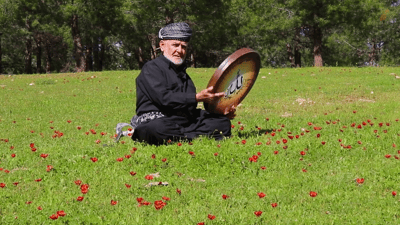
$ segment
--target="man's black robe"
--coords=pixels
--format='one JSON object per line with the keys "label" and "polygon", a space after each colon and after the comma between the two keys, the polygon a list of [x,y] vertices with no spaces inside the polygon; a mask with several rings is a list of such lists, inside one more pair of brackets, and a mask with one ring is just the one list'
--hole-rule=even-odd
{"label": "man's black robe", "polygon": [[138,116],[150,112],[160,112],[166,116],[137,126],[133,135],[132,139],[146,142],[157,145],[162,144],[169,140],[176,141],[174,140],[186,139],[190,140],[200,135],[204,135],[213,137],[218,140],[222,139],[225,136],[229,137],[231,134],[231,125],[230,121],[226,116],[208,113],[207,111],[196,109],[197,105],[196,97],[196,89],[192,80],[186,72],[186,65],[176,66],[166,58],[162,56],[146,63],[136,81],[137,100],[136,105],[136,112]]}

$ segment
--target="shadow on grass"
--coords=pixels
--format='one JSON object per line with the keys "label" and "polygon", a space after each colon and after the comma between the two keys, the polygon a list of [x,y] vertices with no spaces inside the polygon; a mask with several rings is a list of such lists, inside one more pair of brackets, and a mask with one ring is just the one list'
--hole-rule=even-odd
{"label": "shadow on grass", "polygon": [[273,129],[263,129],[259,130],[245,131],[239,131],[237,135],[237,137],[242,138],[240,139],[245,139],[253,137],[257,137],[258,136],[263,135],[268,132],[269,133],[273,132]]}

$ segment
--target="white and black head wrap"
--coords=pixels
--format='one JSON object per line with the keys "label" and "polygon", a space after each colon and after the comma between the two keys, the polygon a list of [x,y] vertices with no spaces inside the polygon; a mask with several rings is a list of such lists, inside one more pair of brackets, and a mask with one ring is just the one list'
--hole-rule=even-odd
{"label": "white and black head wrap", "polygon": [[178,40],[182,41],[189,42],[192,35],[192,30],[187,23],[181,22],[179,23],[173,23],[169,24],[163,28],[160,29],[159,34],[159,39],[162,40]]}

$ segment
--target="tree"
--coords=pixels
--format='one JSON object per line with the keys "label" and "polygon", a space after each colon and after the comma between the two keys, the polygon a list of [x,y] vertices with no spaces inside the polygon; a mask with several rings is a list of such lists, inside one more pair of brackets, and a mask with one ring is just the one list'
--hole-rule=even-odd
{"label": "tree", "polygon": [[[369,21],[371,17],[376,16],[380,9],[381,4],[379,2],[370,0],[276,0],[268,0],[264,1],[258,0],[236,0],[249,7],[246,10],[247,22],[242,30],[243,31],[255,33],[261,40],[265,40],[270,46],[280,42],[287,42],[282,46],[288,46],[287,43],[295,41],[294,45],[306,43],[299,48],[308,47],[313,55],[314,66],[323,66],[323,62],[324,43],[329,36],[336,32],[345,30],[351,27],[356,28],[365,28],[362,26],[364,21]],[[264,34],[273,37],[263,37]],[[300,37],[303,41],[297,41]],[[285,52],[283,50],[281,46],[281,52]],[[285,51],[290,53],[292,51]]]}

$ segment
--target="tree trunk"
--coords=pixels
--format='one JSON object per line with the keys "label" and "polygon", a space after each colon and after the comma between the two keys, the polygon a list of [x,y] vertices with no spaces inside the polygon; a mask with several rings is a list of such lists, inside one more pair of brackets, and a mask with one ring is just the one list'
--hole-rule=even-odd
{"label": "tree trunk", "polygon": [[143,65],[144,65],[143,56],[142,50],[140,46],[135,52],[135,55],[138,62],[139,69],[142,69]]}
{"label": "tree trunk", "polygon": [[191,66],[192,68],[196,68],[196,61],[195,60],[194,53],[192,52],[190,57],[191,61]]}
{"label": "tree trunk", "polygon": [[376,64],[376,40],[374,39],[372,39],[372,46],[371,50],[368,55],[369,57],[369,63],[371,66],[375,66]]}
{"label": "tree trunk", "polygon": [[291,67],[294,68],[295,66],[295,62],[292,51],[292,50],[291,46],[288,42],[286,46],[287,47],[287,51],[289,60],[291,64]]}
{"label": "tree trunk", "polygon": [[95,41],[96,44],[93,49],[93,54],[94,68],[92,68],[96,71],[98,71],[99,57],[99,50],[100,50],[98,41]]}
{"label": "tree trunk", "polygon": [[86,56],[86,70],[84,71],[88,72],[86,71],[91,71],[93,70],[93,66],[92,51],[92,43],[88,43],[88,45],[86,51],[85,58]]}
{"label": "tree trunk", "polygon": [[[32,74],[32,69],[31,65],[32,61],[32,41],[30,37],[27,37],[26,42],[25,57],[25,73],[28,74]],[[26,24],[25,24],[28,31],[30,31],[31,27],[30,26],[30,22],[27,18],[26,20]]]}
{"label": "tree trunk", "polygon": [[100,44],[101,46],[100,50],[99,59],[98,68],[97,66],[98,71],[102,71],[103,63],[104,58],[105,46],[103,42],[103,38],[101,38]]}
{"label": "tree trunk", "polygon": [[295,48],[295,52],[294,56],[295,60],[295,66],[297,67],[301,67],[301,54],[297,46]]}
{"label": "tree trunk", "polygon": [[32,69],[31,65],[32,61],[32,41],[29,37],[26,41],[25,57],[25,74],[32,74]]}
{"label": "tree trunk", "polygon": [[45,50],[46,48],[46,73],[51,73],[51,64],[52,60],[51,55],[51,40],[47,40]]}
{"label": "tree trunk", "polygon": [[151,45],[151,59],[155,59],[157,57],[156,48],[157,50],[156,46],[156,42],[157,36],[153,34],[149,34],[151,35],[148,35],[148,40],[150,41]]}
{"label": "tree trunk", "polygon": [[42,55],[42,41],[40,36],[42,35],[38,34],[37,34],[35,39],[36,45],[36,57],[37,65],[36,72],[37,74],[41,74],[41,65],[42,65],[41,61]]}
{"label": "tree trunk", "polygon": [[1,44],[1,40],[2,32],[0,32],[0,76],[3,72],[2,67],[2,57]]}
{"label": "tree trunk", "polygon": [[314,58],[314,66],[317,67],[321,67],[323,66],[322,51],[322,30],[318,26],[314,26],[314,34],[313,32],[314,46],[313,52]]}
{"label": "tree trunk", "polygon": [[86,67],[85,58],[83,52],[83,48],[78,25],[78,15],[74,14],[72,17],[71,22],[71,28],[74,45],[74,49],[75,53],[74,55],[76,63],[76,68],[77,72],[81,72],[85,71]]}

